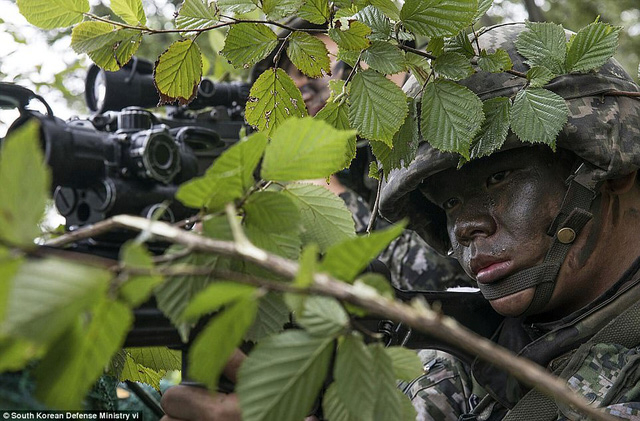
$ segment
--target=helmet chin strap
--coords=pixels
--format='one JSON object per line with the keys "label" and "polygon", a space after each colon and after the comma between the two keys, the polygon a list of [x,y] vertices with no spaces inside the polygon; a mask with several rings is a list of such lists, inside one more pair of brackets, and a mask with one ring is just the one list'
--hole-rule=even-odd
{"label": "helmet chin strap", "polygon": [[496,282],[488,284],[479,284],[479,288],[486,299],[493,300],[504,297],[535,286],[534,296],[529,306],[520,316],[524,316],[538,313],[549,301],[552,295],[560,269],[574,241],[592,217],[591,206],[598,193],[601,182],[595,182],[592,176],[592,167],[587,163],[583,162],[567,180],[568,187],[560,211],[546,233],[553,237],[553,242],[542,263],[538,265],[522,270]]}

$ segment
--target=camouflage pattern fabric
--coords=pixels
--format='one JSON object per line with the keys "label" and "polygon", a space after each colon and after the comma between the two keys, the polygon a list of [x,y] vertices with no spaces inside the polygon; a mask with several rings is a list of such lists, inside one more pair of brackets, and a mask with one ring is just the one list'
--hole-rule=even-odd
{"label": "camouflage pattern fabric", "polygon": [[[457,420],[461,415],[470,420],[487,421],[502,420],[529,389],[507,374],[487,363],[475,360],[470,369],[446,354],[438,353],[426,365],[426,374],[409,384],[402,384],[403,391],[412,399],[421,420]],[[631,306],[640,301],[640,257],[619,281],[601,297],[581,310],[562,320],[548,323],[532,323],[528,320],[506,319],[495,339],[499,344],[553,371],[565,366],[577,349]],[[594,343],[581,358],[568,376],[567,382],[570,388],[583,395],[592,405],[603,408],[608,412],[623,419],[640,420],[640,343],[627,347],[614,343]],[[559,405],[557,420],[574,420],[580,418],[571,409]],[[485,397],[476,406],[470,390],[484,390]],[[531,414],[531,419],[536,420],[535,414]]]}
{"label": "camouflage pattern fabric", "polygon": [[409,383],[403,382],[398,386],[411,400],[417,412],[417,421],[431,420],[440,421],[456,421],[460,415],[470,411],[474,395],[472,395],[472,383],[468,374],[469,369],[453,356],[445,352],[434,350],[422,350],[418,354],[423,363],[425,374]]}
{"label": "camouflage pattern fabric", "polygon": [[[456,260],[441,256],[432,249],[413,231],[406,230],[403,234],[391,243],[378,257],[390,270],[392,283],[396,288],[404,290],[421,291],[435,290],[442,291],[450,288],[475,286],[475,284],[463,271]],[[365,233],[371,216],[371,212],[366,202],[358,195],[352,191],[348,190],[340,195],[351,212],[355,223],[356,232]],[[375,229],[380,229],[390,224],[380,219],[376,223]]]}

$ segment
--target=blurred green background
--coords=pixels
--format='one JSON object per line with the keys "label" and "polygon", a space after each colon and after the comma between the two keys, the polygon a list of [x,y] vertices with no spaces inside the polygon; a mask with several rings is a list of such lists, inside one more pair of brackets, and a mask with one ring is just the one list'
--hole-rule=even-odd
{"label": "blurred green background", "polygon": [[[88,113],[83,97],[85,73],[90,61],[85,55],[79,56],[69,47],[71,30],[44,31],[31,27],[19,13],[15,0],[0,0],[0,65],[0,80],[14,82],[35,90],[46,98],[58,116],[67,118],[74,114],[84,115]],[[486,25],[528,19],[534,21],[544,20],[560,23],[567,29],[576,30],[592,22],[599,16],[601,21],[624,27],[620,37],[620,45],[616,57],[637,81],[640,56],[640,0],[494,0],[494,5],[480,23]],[[240,79],[248,77],[248,69],[235,70],[217,52],[223,48],[224,32],[212,31],[197,40],[205,55],[205,76],[218,80]],[[149,20],[148,25],[155,28],[172,27],[171,21],[182,0],[144,0],[145,11]],[[137,55],[153,61],[172,40],[177,39],[178,34],[163,34],[145,38]],[[90,0],[93,12],[98,15],[106,15],[110,13],[105,4],[109,4],[107,0]]]}

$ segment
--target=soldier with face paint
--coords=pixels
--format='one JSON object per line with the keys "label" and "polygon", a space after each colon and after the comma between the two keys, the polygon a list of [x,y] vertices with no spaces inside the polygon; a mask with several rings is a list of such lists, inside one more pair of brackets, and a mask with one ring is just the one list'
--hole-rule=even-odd
{"label": "soldier with face paint", "polygon": [[[609,60],[597,73],[562,75],[546,86],[564,98],[569,109],[569,120],[557,138],[557,149],[522,142],[510,132],[503,147],[492,155],[470,161],[458,169],[459,157],[422,143],[415,160],[405,169],[393,171],[383,189],[380,211],[391,222],[408,216],[414,229],[439,253],[455,257],[496,311],[506,317],[493,338],[497,343],[559,375],[592,404],[624,419],[640,419],[640,278],[640,183],[637,174],[640,163],[640,100],[632,94],[611,96],[610,92],[639,92],[639,88],[614,60]],[[427,374],[404,387],[423,419],[450,420],[540,420],[577,419],[573,411],[518,383],[516,379],[485,362],[475,361],[470,368],[436,357],[426,364]],[[476,92],[481,99],[513,96],[528,81],[506,74],[477,73],[460,83]],[[515,70],[525,72],[529,69],[513,44],[526,25],[509,24],[480,31],[478,46],[491,52],[500,47],[510,54]],[[423,128],[423,137],[429,137],[428,129]],[[420,89],[415,82],[408,89]]]}

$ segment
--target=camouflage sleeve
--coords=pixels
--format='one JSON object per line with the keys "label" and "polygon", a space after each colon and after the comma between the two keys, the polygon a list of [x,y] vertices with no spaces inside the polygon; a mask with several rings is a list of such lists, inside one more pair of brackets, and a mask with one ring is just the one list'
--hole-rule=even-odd
{"label": "camouflage sleeve", "polygon": [[[455,260],[441,256],[430,247],[414,231],[406,230],[402,235],[391,243],[378,257],[389,269],[391,273],[391,280],[394,286],[403,290],[434,290],[443,291],[449,288],[463,286],[475,286],[474,282],[466,275]],[[361,233],[366,231],[371,215],[369,208],[362,198],[350,190],[340,194],[340,196],[353,216],[356,232]],[[382,229],[387,223],[379,218],[375,229]]]}
{"label": "camouflage sleeve", "polygon": [[[591,405],[603,407],[606,412],[622,419],[640,420],[640,347],[630,348],[615,344],[595,344],[589,350],[580,366],[568,380],[569,387],[584,396]],[[560,420],[571,419],[576,415],[570,408],[558,406],[563,415]]]}
{"label": "camouflage sleeve", "polygon": [[471,397],[472,384],[466,368],[461,362],[451,355],[441,351],[431,350],[422,350],[418,353],[424,364],[425,374],[408,383],[402,382],[399,387],[411,400],[418,414],[416,419],[420,421],[432,420],[437,421],[457,421],[459,416],[469,411],[469,401]]}
{"label": "camouflage sleeve", "polygon": [[378,258],[390,268],[393,285],[400,289],[426,291],[430,290],[443,291],[455,287],[472,287],[476,284],[464,273],[457,261],[440,255],[425,243],[414,231],[406,230],[403,234],[391,243],[387,249],[382,252]]}

